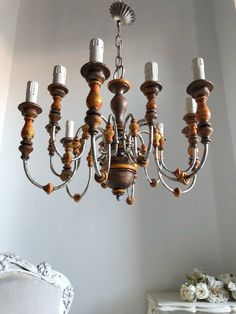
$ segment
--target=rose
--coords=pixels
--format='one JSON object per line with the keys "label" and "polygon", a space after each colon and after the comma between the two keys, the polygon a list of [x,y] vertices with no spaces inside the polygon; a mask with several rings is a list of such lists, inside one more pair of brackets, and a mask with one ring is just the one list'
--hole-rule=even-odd
{"label": "rose", "polygon": [[196,290],[194,286],[193,285],[183,284],[182,285],[180,291],[180,296],[182,300],[192,302],[196,300],[196,296],[195,292]]}
{"label": "rose", "polygon": [[232,275],[228,273],[224,273],[226,274],[222,274],[218,276],[218,279],[222,281],[225,285],[228,285],[232,280]]}
{"label": "rose", "polygon": [[231,295],[234,300],[236,300],[236,291],[231,291]]}
{"label": "rose", "polygon": [[213,288],[215,289],[210,289],[208,298],[207,299],[208,302],[213,303],[224,303],[228,301],[229,297],[229,292],[223,288]]}
{"label": "rose", "polygon": [[228,284],[228,288],[232,293],[232,291],[236,291],[236,287],[235,283],[231,282]]}
{"label": "rose", "polygon": [[209,295],[209,291],[207,285],[204,283],[198,283],[196,286],[196,295],[197,299],[202,300],[202,299],[206,299]]}
{"label": "rose", "polygon": [[202,271],[196,268],[194,268],[192,273],[188,274],[187,275],[187,279],[189,279],[192,283],[196,284],[196,283],[204,281],[206,278],[206,274]]}

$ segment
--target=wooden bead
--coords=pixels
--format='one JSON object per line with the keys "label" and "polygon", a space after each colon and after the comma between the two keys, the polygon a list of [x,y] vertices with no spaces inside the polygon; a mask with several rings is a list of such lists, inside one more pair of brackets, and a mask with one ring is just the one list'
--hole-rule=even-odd
{"label": "wooden bead", "polygon": [[157,180],[154,178],[152,178],[150,184],[151,187],[155,188],[157,185]]}
{"label": "wooden bead", "polygon": [[43,186],[43,190],[48,194],[50,194],[54,191],[54,187],[52,183],[48,183],[47,185]]}
{"label": "wooden bead", "polygon": [[131,123],[129,127],[130,131],[132,137],[136,137],[138,135],[139,131],[139,124],[138,124],[136,119],[132,119]]}
{"label": "wooden bead", "polygon": [[149,161],[147,160],[142,156],[138,156],[137,159],[137,163],[139,166],[144,168],[148,166],[149,165]]}
{"label": "wooden bead", "polygon": [[186,173],[182,171],[178,168],[177,168],[174,173],[174,174],[180,183],[184,184],[185,185],[189,184],[190,179],[187,177]]}
{"label": "wooden bead", "polygon": [[98,176],[96,173],[95,176],[94,175],[96,182],[101,183],[99,184],[106,183],[108,176],[107,172],[103,169],[101,171],[101,176]]}
{"label": "wooden bead", "polygon": [[111,123],[108,123],[104,132],[104,138],[105,136],[106,143],[111,144],[113,142],[113,138],[115,134],[113,127]]}
{"label": "wooden bead", "polygon": [[129,205],[134,205],[135,201],[135,200],[134,196],[129,196],[131,197],[126,198],[126,203]]}
{"label": "wooden bead", "polygon": [[75,202],[79,202],[81,199],[82,198],[80,194],[76,193],[78,194],[74,194],[73,198]]}
{"label": "wooden bead", "polygon": [[93,167],[94,164],[91,152],[89,152],[86,159],[88,163],[88,167]]}
{"label": "wooden bead", "polygon": [[160,143],[160,141],[162,137],[157,128],[154,128],[153,137],[153,146],[155,147],[159,147]]}
{"label": "wooden bead", "polygon": [[180,197],[182,193],[180,189],[179,188],[175,188],[173,194],[175,195],[173,196]]}

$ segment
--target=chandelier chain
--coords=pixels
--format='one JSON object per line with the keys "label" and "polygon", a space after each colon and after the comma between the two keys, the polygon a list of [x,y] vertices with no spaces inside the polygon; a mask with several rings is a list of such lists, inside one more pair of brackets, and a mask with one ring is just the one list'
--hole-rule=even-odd
{"label": "chandelier chain", "polygon": [[116,68],[113,77],[115,79],[122,79],[124,75],[125,70],[123,65],[123,61],[121,55],[121,49],[123,45],[123,39],[121,33],[121,22],[119,21],[117,21],[117,34],[115,38],[115,45],[117,49],[117,54],[115,58],[115,66]]}

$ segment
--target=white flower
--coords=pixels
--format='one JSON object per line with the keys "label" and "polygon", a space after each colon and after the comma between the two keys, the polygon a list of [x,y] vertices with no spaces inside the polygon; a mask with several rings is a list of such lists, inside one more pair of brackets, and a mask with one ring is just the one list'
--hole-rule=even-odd
{"label": "white flower", "polygon": [[232,291],[236,291],[236,284],[232,282],[231,281],[228,285],[228,289],[232,292]]}
{"label": "white flower", "polygon": [[209,287],[214,286],[216,282],[216,278],[213,276],[206,275],[208,276],[206,276],[207,282]]}
{"label": "white flower", "polygon": [[183,284],[181,287],[180,292],[180,296],[182,300],[192,302],[196,300],[196,296],[195,292],[196,290],[194,286],[192,285]]}
{"label": "white flower", "polygon": [[209,291],[207,285],[204,283],[198,283],[196,286],[196,295],[197,299],[202,300],[202,299],[206,299],[209,295]]}
{"label": "white flower", "polygon": [[228,273],[224,273],[226,274],[222,274],[218,276],[218,279],[222,281],[225,285],[228,285],[232,280],[232,276]]}
{"label": "white flower", "polygon": [[211,291],[210,289],[209,295],[207,299],[208,302],[213,303],[223,303],[227,302],[229,298],[229,294],[227,290],[223,289],[212,289]]}
{"label": "white flower", "polygon": [[231,295],[234,300],[236,300],[236,291],[231,291]]}
{"label": "white flower", "polygon": [[206,278],[206,274],[202,271],[196,268],[194,268],[193,271],[193,273],[188,274],[187,277],[189,280],[195,283],[201,282],[202,281]]}
{"label": "white flower", "polygon": [[[224,285],[223,281],[217,280],[211,279],[213,280],[208,281],[208,286],[210,289],[211,290],[217,290],[225,288],[224,287]],[[213,276],[212,278],[214,278]]]}

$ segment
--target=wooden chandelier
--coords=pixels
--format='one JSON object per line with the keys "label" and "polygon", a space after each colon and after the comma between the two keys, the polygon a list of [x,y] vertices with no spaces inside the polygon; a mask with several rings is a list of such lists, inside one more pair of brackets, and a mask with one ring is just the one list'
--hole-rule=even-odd
{"label": "wooden chandelier", "polygon": [[[34,130],[33,123],[38,114],[43,111],[37,103],[37,84],[33,81],[28,82],[26,101],[22,103],[18,107],[25,119],[25,123],[21,133],[22,139],[19,149],[21,151],[25,173],[29,180],[36,186],[49,194],[64,187],[71,198],[78,202],[85,195],[91,181],[93,170],[95,179],[103,188],[110,188],[118,200],[127,192],[126,202],[130,205],[134,204],[134,187],[137,176],[137,169],[142,168],[149,185],[155,188],[160,181],[168,191],[172,192],[176,197],[191,190],[195,183],[197,174],[204,165],[207,158],[210,136],[213,130],[209,121],[211,117],[210,111],[207,105],[207,99],[214,86],[211,82],[205,79],[203,62],[201,58],[194,59],[194,80],[187,88],[187,93],[193,98],[187,99],[187,111],[183,119],[187,125],[182,131],[188,141],[188,147],[189,163],[185,170],[169,170],[164,161],[164,145],[165,141],[162,124],[157,122],[157,109],[156,98],[162,88],[157,79],[157,65],[154,61],[147,63],[145,67],[146,77],[145,81],[140,88],[147,99],[145,118],[138,120],[131,113],[126,115],[128,104],[124,95],[130,88],[130,83],[123,78],[124,69],[120,52],[122,45],[121,24],[131,24],[136,20],[133,10],[121,1],[117,1],[110,7],[110,12],[117,26],[118,31],[115,42],[117,48],[116,67],[113,79],[108,84],[108,88],[114,95],[111,101],[111,108],[112,112],[107,119],[101,115],[102,103],[100,89],[105,80],[109,78],[110,72],[107,66],[103,63],[102,55],[103,43],[100,39],[93,39],[90,44],[90,61],[81,68],[81,73],[88,83],[90,88],[87,100],[88,109],[82,126],[78,128],[74,136],[72,128],[72,122],[67,122],[66,136],[60,140],[65,151],[61,152],[55,141],[60,130],[59,121],[61,117],[61,103],[68,90],[65,84],[65,68],[61,66],[55,66],[53,83],[47,87],[53,99],[49,116],[49,122],[46,126],[49,137],[48,151],[50,158],[50,168],[55,176],[59,177],[62,182],[58,186],[51,183],[42,185],[33,179],[28,170],[28,161],[33,150],[33,144]],[[69,185],[80,167],[81,158],[86,154],[89,172],[88,180],[82,193],[71,193]],[[149,177],[148,168],[152,158],[158,171],[155,178]],[[60,159],[63,166],[60,174],[54,169],[54,159],[57,155]],[[202,156],[198,156],[198,144],[200,138],[204,148]],[[168,185],[167,180],[175,184],[180,182],[185,188]],[[197,103],[196,111],[194,107],[194,99]],[[146,145],[144,139],[148,139]]]}

